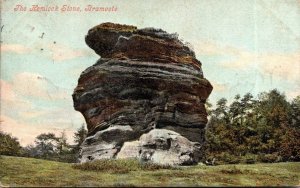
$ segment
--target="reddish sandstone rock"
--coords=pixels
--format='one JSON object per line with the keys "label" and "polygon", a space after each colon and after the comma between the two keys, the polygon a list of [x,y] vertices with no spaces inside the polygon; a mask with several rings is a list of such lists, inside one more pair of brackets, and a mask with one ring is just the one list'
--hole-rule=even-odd
{"label": "reddish sandstone rock", "polygon": [[[204,129],[207,122],[207,114],[204,106],[205,102],[212,90],[212,86],[203,76],[200,62],[196,59],[193,51],[179,40],[176,34],[169,34],[162,30],[150,28],[138,29],[134,26],[130,26],[110,23],[104,23],[91,29],[86,37],[86,43],[101,57],[96,64],[86,69],[81,75],[73,94],[74,108],[82,113],[87,123],[89,134],[82,146],[81,162],[97,159],[110,158],[126,158],[126,153],[131,153],[127,157],[134,156],[142,160],[158,162],[161,157],[176,153],[169,164],[195,164],[201,156],[201,146],[204,140]],[[168,147],[158,148],[160,139],[152,135],[162,130],[161,138],[162,142],[174,143]],[[149,147],[142,144],[144,138],[154,138],[153,145]],[[168,134],[177,136],[168,138]],[[162,163],[167,164],[165,158]],[[130,144],[131,147],[122,147]],[[131,148],[132,152],[125,149]],[[177,148],[186,148],[181,150]],[[147,160],[145,157],[147,152]]]}

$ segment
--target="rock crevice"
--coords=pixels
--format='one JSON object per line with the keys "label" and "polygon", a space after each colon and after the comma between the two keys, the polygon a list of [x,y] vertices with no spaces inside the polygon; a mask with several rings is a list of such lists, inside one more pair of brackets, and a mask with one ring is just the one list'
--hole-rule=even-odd
{"label": "rock crevice", "polygon": [[193,51],[179,40],[177,34],[170,34],[160,29],[148,28],[138,29],[134,26],[123,25],[110,23],[103,23],[89,30],[86,39],[86,44],[102,57],[92,66],[83,71],[73,94],[74,108],[82,113],[86,121],[88,130],[88,136],[82,145],[81,162],[92,160],[108,158],[126,158],[135,157],[143,161],[150,161],[163,164],[172,164],[183,165],[196,163],[201,156],[201,146],[204,141],[204,129],[207,122],[207,114],[205,108],[205,102],[212,90],[211,84],[204,78],[201,68],[201,63],[197,60]]}

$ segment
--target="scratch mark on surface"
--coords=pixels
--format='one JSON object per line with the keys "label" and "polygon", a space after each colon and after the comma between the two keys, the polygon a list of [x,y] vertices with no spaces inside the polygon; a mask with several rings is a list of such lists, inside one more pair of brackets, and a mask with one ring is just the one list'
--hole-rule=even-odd
{"label": "scratch mark on surface", "polygon": [[1,28],[1,33],[4,27],[4,25],[2,25]]}
{"label": "scratch mark on surface", "polygon": [[44,31],[41,36],[39,38],[43,39],[43,38],[45,34]]}
{"label": "scratch mark on surface", "polygon": [[277,16],[276,16],[270,8],[262,1],[258,1],[263,8],[264,8],[271,18],[277,22],[283,30],[291,34],[295,39],[295,40],[300,41],[299,37],[296,34],[292,29]]}

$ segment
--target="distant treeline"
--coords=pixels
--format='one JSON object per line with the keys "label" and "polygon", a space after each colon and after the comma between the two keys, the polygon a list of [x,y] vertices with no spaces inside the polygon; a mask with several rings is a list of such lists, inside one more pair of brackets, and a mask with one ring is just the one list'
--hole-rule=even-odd
{"label": "distant treeline", "polygon": [[[256,99],[249,92],[242,97],[237,94],[231,104],[227,104],[227,100],[223,98],[218,101],[214,109],[210,103],[207,103],[207,109],[209,117],[209,121],[206,130],[206,142],[204,146],[205,155],[203,159],[204,163],[212,165],[231,163],[231,164],[238,163],[273,162],[292,161],[300,161],[300,96],[298,96],[291,101],[287,101],[285,95],[275,89],[268,92],[260,93]],[[75,144],[71,145],[67,143],[66,135],[62,132],[60,136],[56,137],[54,133],[47,133],[38,135],[35,140],[35,145],[31,145],[26,147],[21,147],[18,139],[10,135],[0,131],[0,155],[9,155],[31,157],[67,162],[76,162],[81,144],[84,140],[87,134],[84,124],[74,133]]]}
{"label": "distant treeline", "polygon": [[58,137],[53,133],[45,133],[38,135],[35,139],[35,145],[29,145],[25,147],[21,147],[18,139],[14,137],[9,134],[0,131],[0,155],[6,155],[27,157],[31,157],[44,159],[64,162],[68,162],[72,163],[77,162],[79,154],[80,146],[84,140],[87,134],[87,130],[83,124],[74,134],[74,138],[75,144],[71,145],[67,143],[67,139],[65,134],[63,131]]}

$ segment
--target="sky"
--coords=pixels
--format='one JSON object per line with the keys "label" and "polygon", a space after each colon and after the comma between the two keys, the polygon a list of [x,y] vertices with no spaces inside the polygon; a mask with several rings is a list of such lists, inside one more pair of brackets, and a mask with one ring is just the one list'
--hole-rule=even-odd
{"label": "sky", "polygon": [[[83,116],[73,109],[72,94],[81,72],[96,62],[100,57],[85,44],[84,38],[90,28],[104,22],[111,22],[134,25],[139,28],[150,27],[160,28],[170,33],[178,33],[179,37],[193,46],[197,59],[201,61],[204,75],[212,84],[214,89],[208,101],[215,104],[218,99],[224,97],[231,101],[237,93],[243,95],[250,91],[256,97],[258,93],[276,88],[286,94],[288,101],[300,94],[300,0],[294,0],[157,0],[140,1],[136,0],[1,0],[1,72],[0,76],[1,102],[1,130],[9,133],[18,138],[22,146],[34,143],[34,138],[41,133],[53,132],[59,135],[63,130],[67,135],[70,143],[73,139],[73,133],[85,122]],[[64,5],[81,7],[82,12],[34,12],[28,11],[32,5],[61,7]],[[117,7],[117,12],[85,12],[84,9],[88,4],[97,7]],[[27,7],[26,11],[13,11],[17,4]]]}

